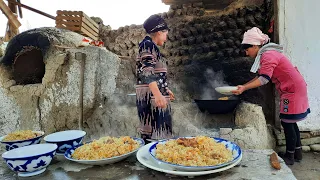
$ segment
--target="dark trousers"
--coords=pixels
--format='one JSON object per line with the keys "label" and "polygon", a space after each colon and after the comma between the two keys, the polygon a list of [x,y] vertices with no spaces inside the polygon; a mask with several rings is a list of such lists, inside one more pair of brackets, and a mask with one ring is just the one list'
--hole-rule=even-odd
{"label": "dark trousers", "polygon": [[298,129],[297,123],[288,123],[281,121],[281,123],[283,127],[285,135],[286,143],[286,151],[293,152],[294,152],[296,147],[301,147],[301,143],[300,134],[299,127]]}

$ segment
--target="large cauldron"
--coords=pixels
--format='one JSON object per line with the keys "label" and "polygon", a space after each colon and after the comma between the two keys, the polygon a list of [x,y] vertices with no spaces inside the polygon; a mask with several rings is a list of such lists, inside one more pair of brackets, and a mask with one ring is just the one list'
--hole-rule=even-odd
{"label": "large cauldron", "polygon": [[206,111],[211,114],[221,114],[232,113],[240,102],[240,99],[237,97],[231,97],[227,100],[204,100],[194,99],[194,101],[197,105],[201,112],[205,112]]}

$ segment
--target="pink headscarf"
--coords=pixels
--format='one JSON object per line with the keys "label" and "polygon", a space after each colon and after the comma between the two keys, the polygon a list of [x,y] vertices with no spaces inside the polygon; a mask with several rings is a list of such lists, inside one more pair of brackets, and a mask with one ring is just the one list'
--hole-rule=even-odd
{"label": "pink headscarf", "polygon": [[267,34],[262,33],[262,32],[259,28],[255,27],[253,27],[244,33],[242,44],[258,45],[262,45],[265,44],[270,41],[270,39]]}

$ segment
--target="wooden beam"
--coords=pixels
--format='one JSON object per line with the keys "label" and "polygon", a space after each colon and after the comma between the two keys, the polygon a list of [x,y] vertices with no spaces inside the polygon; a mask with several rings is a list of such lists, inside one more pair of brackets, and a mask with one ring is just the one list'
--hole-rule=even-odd
{"label": "wooden beam", "polygon": [[180,4],[185,4],[194,3],[203,2],[203,0],[162,0],[163,3],[167,5],[171,5],[175,4],[173,5]]}
{"label": "wooden beam", "polygon": [[200,3],[200,2],[204,4],[205,9],[213,9],[218,10],[223,9],[230,5],[233,2],[237,0],[162,0],[163,3],[167,5],[176,5],[185,4],[196,3]]}
{"label": "wooden beam", "polygon": [[10,9],[4,2],[3,0],[0,0],[0,8],[2,12],[3,12],[10,22],[10,24],[12,24],[14,28],[18,29],[21,25],[21,24],[17,18]]}
{"label": "wooden beam", "polygon": [[[279,116],[280,108],[280,103],[279,105],[280,100],[280,96],[275,87],[274,85],[273,87],[273,96],[275,97],[273,100],[274,105],[272,109],[274,112],[274,117],[275,127],[279,130],[281,130],[281,121]],[[278,43],[279,43],[279,14],[280,0],[275,0],[273,1],[274,15],[275,17],[274,22],[274,27],[273,25],[274,31],[273,42]]]}
{"label": "wooden beam", "polygon": [[[21,18],[23,18],[22,10],[20,6],[18,6],[19,16]],[[17,0],[18,3],[21,3],[20,0]]]}
{"label": "wooden beam", "polygon": [[229,6],[231,3],[235,1],[236,0],[216,0],[214,1],[210,0],[212,1],[208,0],[203,0],[203,2],[205,9],[210,9],[221,10]]}
{"label": "wooden beam", "polygon": [[53,16],[51,15],[36,9],[20,3],[16,2],[12,0],[8,0],[8,2],[12,3],[19,6],[20,7],[22,7],[29,10],[37,13],[52,19],[55,20],[55,16]]}
{"label": "wooden beam", "polygon": [[8,1],[8,6],[12,12],[13,13],[17,14],[17,6],[16,5],[9,2]]}

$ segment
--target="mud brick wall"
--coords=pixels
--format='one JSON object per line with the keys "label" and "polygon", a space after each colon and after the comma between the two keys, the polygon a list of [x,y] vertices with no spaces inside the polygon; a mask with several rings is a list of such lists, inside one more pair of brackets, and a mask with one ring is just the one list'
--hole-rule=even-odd
{"label": "mud brick wall", "polygon": [[[200,98],[203,92],[201,88],[210,80],[203,73],[209,68],[216,72],[223,71],[225,82],[230,85],[234,85],[243,84],[256,75],[249,72],[253,61],[252,59],[245,57],[245,53],[240,47],[243,33],[247,30],[255,26],[261,28],[266,34],[269,27],[269,22],[273,13],[272,2],[267,0],[263,1],[259,0],[253,1],[237,0],[223,10],[211,12],[206,11],[201,3],[178,5],[172,5],[169,11],[164,13],[160,14],[167,22],[170,29],[168,40],[161,49],[162,54],[168,59],[169,69],[169,77],[172,83],[179,84],[179,90],[178,94],[183,100],[188,101],[195,98]],[[130,25],[112,31],[109,26],[101,27],[101,38],[104,42],[107,49],[119,55],[128,57],[133,73],[135,66],[135,58],[137,54],[138,44],[146,35],[142,25]],[[261,105],[266,109],[271,105],[266,103],[267,96],[262,88],[248,91],[241,95],[241,98],[246,101]],[[266,113],[272,115],[271,111]]]}

